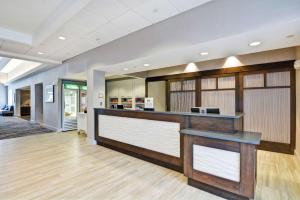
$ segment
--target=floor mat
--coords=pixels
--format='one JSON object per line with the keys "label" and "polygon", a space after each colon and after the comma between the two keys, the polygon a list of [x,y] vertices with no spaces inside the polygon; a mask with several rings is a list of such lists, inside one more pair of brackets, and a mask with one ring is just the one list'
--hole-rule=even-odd
{"label": "floor mat", "polygon": [[32,122],[16,117],[6,117],[0,116],[0,140],[3,139],[13,138],[26,136],[31,135],[49,133],[53,132],[55,131],[46,128],[37,123]]}

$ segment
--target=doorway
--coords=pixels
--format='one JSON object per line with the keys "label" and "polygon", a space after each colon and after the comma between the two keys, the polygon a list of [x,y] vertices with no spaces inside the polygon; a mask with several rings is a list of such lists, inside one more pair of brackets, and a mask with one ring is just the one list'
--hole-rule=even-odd
{"label": "doorway", "polygon": [[30,121],[31,119],[31,93],[30,86],[28,86],[16,90],[16,116],[18,116],[26,120]]}
{"label": "doorway", "polygon": [[62,110],[63,131],[77,130],[77,114],[80,112],[84,112],[86,109],[86,83],[84,82],[68,81],[63,81],[63,85],[62,96],[63,97],[62,102],[63,107]]}
{"label": "doorway", "polygon": [[43,84],[41,83],[35,85],[35,121],[41,124],[43,124]]}

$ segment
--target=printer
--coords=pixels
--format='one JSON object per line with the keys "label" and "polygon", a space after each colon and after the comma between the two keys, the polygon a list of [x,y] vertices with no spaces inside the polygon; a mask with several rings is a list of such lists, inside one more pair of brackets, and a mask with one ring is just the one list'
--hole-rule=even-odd
{"label": "printer", "polygon": [[216,107],[192,107],[191,110],[192,113],[209,114],[220,114],[220,109]]}

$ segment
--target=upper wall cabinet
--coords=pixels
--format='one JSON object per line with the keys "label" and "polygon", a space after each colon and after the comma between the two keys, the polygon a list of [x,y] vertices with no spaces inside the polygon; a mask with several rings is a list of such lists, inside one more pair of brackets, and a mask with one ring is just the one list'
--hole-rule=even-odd
{"label": "upper wall cabinet", "polygon": [[119,96],[120,98],[125,97],[131,97],[132,99],[133,95],[133,80],[131,79],[128,80],[116,81],[119,85]]}
{"label": "upper wall cabinet", "polygon": [[119,85],[118,87],[118,82],[114,81],[110,82],[107,82],[107,94],[108,98],[118,97],[119,95],[119,91],[118,89]]}
{"label": "upper wall cabinet", "polygon": [[134,92],[133,96],[136,97],[145,97],[145,79],[133,79],[133,87],[134,89],[133,94]]}

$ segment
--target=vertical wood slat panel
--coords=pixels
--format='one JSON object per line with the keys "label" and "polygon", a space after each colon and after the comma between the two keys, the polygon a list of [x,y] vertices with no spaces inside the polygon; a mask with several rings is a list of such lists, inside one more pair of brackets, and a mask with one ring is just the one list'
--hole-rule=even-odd
{"label": "vertical wood slat panel", "polygon": [[216,107],[220,108],[220,113],[223,114],[235,114],[235,90],[226,90],[224,91],[202,91],[201,96],[202,96],[202,100],[201,105],[204,107]]}
{"label": "vertical wood slat panel", "polygon": [[217,83],[217,79],[215,78],[203,78],[205,79],[201,79],[201,89],[205,90],[210,89],[216,89]]}
{"label": "vertical wood slat panel", "polygon": [[267,87],[272,86],[290,86],[290,72],[288,71],[284,72],[277,72],[267,73]]}
{"label": "vertical wood slat panel", "polygon": [[243,83],[244,81],[244,88],[259,87],[264,87],[264,74],[248,74],[250,75],[245,75],[244,78]]}
{"label": "vertical wood slat panel", "polygon": [[170,111],[175,112],[190,112],[191,107],[194,107],[195,105],[195,92],[172,92],[170,95]]}
{"label": "vertical wood slat panel", "polygon": [[170,91],[181,91],[181,81],[173,81],[171,82],[170,83]]}
{"label": "vertical wood slat panel", "polygon": [[231,76],[227,77],[219,77],[218,80],[218,89],[224,89],[233,88],[233,90],[236,86],[235,85],[235,76]]}
{"label": "vertical wood slat panel", "polygon": [[274,142],[286,143],[290,144],[290,88],[281,88],[277,89],[253,89],[244,91],[244,130],[247,131],[262,132],[262,140]]}
{"label": "vertical wood slat panel", "polygon": [[195,90],[196,86],[196,80],[184,80],[182,83],[182,87],[183,91],[190,90]]}
{"label": "vertical wood slat panel", "polygon": [[240,153],[214,148],[198,145],[193,144],[193,169],[213,175],[237,182],[240,182]]}

